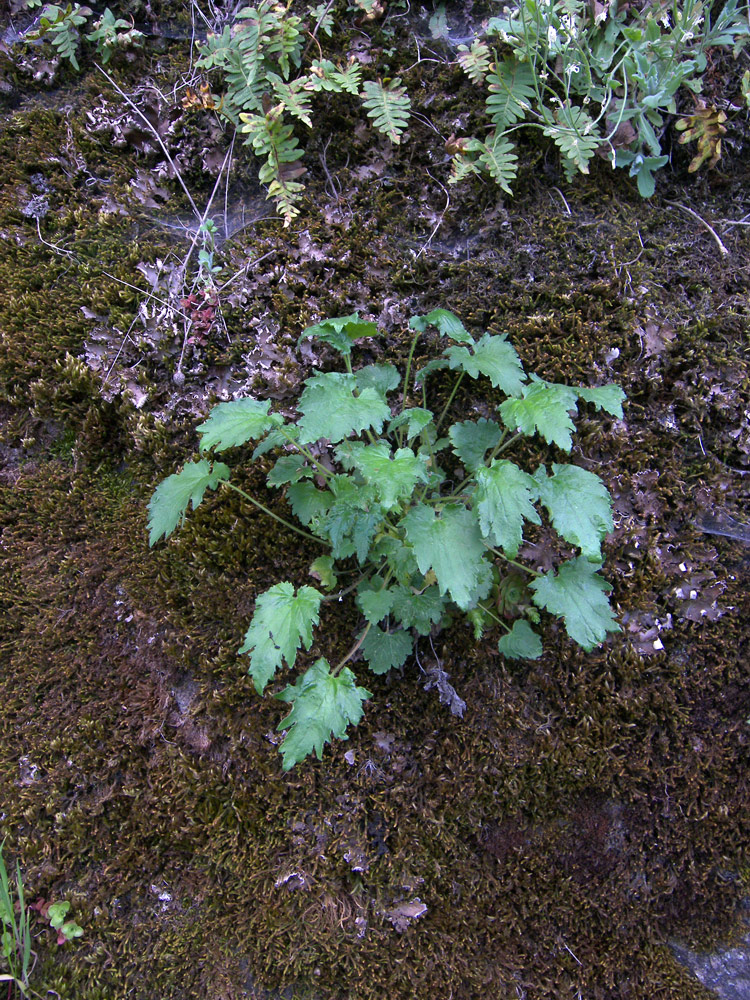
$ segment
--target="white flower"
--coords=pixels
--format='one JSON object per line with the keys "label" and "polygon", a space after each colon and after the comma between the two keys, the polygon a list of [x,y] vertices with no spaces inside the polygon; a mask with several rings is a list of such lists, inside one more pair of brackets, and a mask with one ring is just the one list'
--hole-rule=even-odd
{"label": "white flower", "polygon": [[572,14],[567,14],[562,16],[561,21],[561,27],[571,38],[575,38],[577,35],[577,26]]}
{"label": "white flower", "polygon": [[555,45],[557,41],[557,33],[555,28],[551,24],[548,28],[547,37],[548,45],[551,47]]}
{"label": "white flower", "polygon": [[671,25],[670,16],[668,11],[665,11],[661,17],[660,20],[662,24],[665,28],[669,28]]}
{"label": "white flower", "polygon": [[565,72],[569,77],[579,72],[580,70],[580,65],[576,63],[571,63],[566,67]]}

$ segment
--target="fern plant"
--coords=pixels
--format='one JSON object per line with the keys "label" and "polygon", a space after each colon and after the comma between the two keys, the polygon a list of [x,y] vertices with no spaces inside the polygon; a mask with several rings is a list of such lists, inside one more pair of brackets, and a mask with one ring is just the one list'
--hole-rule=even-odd
{"label": "fern plant", "polygon": [[[492,129],[482,140],[469,136],[450,139],[453,161],[450,182],[456,184],[471,174],[486,172],[508,193],[516,174],[513,135],[521,126],[538,128],[557,145],[567,180],[587,171],[596,153],[607,156],[615,166],[628,168],[644,198],[654,193],[654,172],[668,163],[660,144],[667,116],[676,113],[676,93],[682,86],[699,94],[707,64],[706,51],[712,47],[732,48],[736,57],[750,35],[746,13],[736,0],[728,0],[713,18],[713,7],[698,0],[635,7],[618,1],[593,7],[582,0],[521,0],[516,8],[488,21],[486,38],[476,38],[470,48],[459,46],[458,62],[473,83],[487,87],[486,112]],[[705,140],[699,162],[713,156],[717,148],[715,140]]]}
{"label": "fern plant", "polygon": [[[498,651],[507,658],[537,658],[543,653],[539,630],[542,610],[561,618],[569,636],[587,651],[619,629],[608,601],[609,584],[602,576],[602,542],[612,527],[611,498],[598,476],[573,464],[557,461],[528,472],[506,456],[522,436],[535,436],[569,454],[575,427],[572,417],[581,401],[621,418],[624,393],[615,384],[592,388],[551,383],[526,372],[507,338],[486,333],[476,340],[453,313],[439,309],[410,321],[415,333],[404,376],[391,364],[371,364],[354,371],[350,357],[356,340],[377,335],[376,326],[354,315],[325,320],[302,333],[331,345],[342,356],[345,371],[315,374],[306,381],[294,422],[271,410],[269,402],[247,397],[219,404],[198,428],[202,453],[220,453],[255,440],[254,461],[272,451],[278,455],[266,478],[270,488],[283,489],[298,526],[280,516],[231,482],[228,465],[207,456],[191,462],[157,486],[149,505],[150,545],[173,533],[191,505],[197,508],[208,490],[226,487],[324,550],[310,568],[322,588],[283,581],[259,595],[239,655],[249,654],[249,672],[260,695],[282,667],[294,667],[300,648],[309,649],[325,602],[352,592],[363,623],[349,651],[333,668],[323,656],[276,696],[292,708],[278,728],[287,732],[281,746],[285,771],[335,737],[345,739],[348,725],[359,722],[368,693],[348,665],[360,652],[372,673],[383,674],[406,663],[417,640],[463,614],[478,642],[487,629],[501,629]],[[541,508],[571,553],[545,574],[518,561],[526,523],[541,525]],[[496,419],[463,419],[443,429],[459,386],[466,379],[488,379],[497,397]],[[419,336],[432,325],[450,344],[411,381],[413,355]],[[452,392],[438,415],[428,407],[426,382],[440,368],[458,374]],[[339,573],[354,571],[355,582],[340,590]],[[421,393],[421,405],[408,405],[413,387]]]}
{"label": "fern plant", "polygon": [[[36,27],[24,35],[27,40],[47,39],[59,56],[68,60],[76,71],[80,70],[77,55],[82,39],[81,30],[93,15],[92,8],[70,3],[64,6],[43,3],[43,0],[26,0],[26,9],[42,8]],[[142,32],[135,29],[132,23],[116,17],[108,7],[94,23],[92,30],[83,36],[95,45],[97,54],[104,64],[108,63],[116,49],[141,45],[144,37]]]}
{"label": "fern plant", "polygon": [[[294,133],[295,121],[311,130],[314,96],[323,93],[341,93],[359,97],[375,128],[398,144],[408,122],[410,102],[398,79],[386,83],[368,81],[362,86],[362,69],[356,58],[342,64],[325,58],[318,44],[318,57],[312,59],[305,70],[302,66],[306,52],[304,26],[300,18],[276,0],[260,0],[256,7],[246,7],[239,11],[232,26],[226,26],[221,33],[209,34],[205,42],[199,44],[200,56],[196,66],[206,71],[221,71],[226,90],[219,107],[222,114],[246,136],[246,144],[264,161],[259,176],[288,226],[299,212],[298,205],[304,186],[299,179],[306,169],[299,164],[303,151]],[[330,9],[318,7],[312,13],[318,17],[317,24],[330,36],[334,25]]]}

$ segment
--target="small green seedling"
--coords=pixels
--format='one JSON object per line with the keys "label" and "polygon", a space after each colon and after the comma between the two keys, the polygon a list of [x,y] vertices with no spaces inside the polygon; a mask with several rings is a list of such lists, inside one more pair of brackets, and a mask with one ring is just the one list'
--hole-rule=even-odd
{"label": "small green seedling", "polygon": [[83,935],[83,929],[74,921],[65,919],[70,909],[70,903],[66,901],[50,903],[46,909],[46,914],[51,927],[57,931],[57,944],[62,945],[70,941]]}
{"label": "small green seedling", "polygon": [[[318,373],[306,380],[295,422],[270,409],[270,402],[245,398],[219,404],[198,428],[201,451],[218,453],[256,441],[253,460],[273,451],[279,454],[267,477],[269,487],[286,490],[286,498],[301,527],[292,524],[230,482],[228,465],[204,456],[160,483],[149,504],[150,545],[172,534],[190,506],[198,507],[206,492],[225,485],[290,529],[326,549],[310,569],[329,596],[312,586],[281,581],[257,597],[254,615],[238,653],[250,655],[249,672],[260,695],[283,666],[294,667],[300,645],[309,650],[323,603],[352,592],[363,623],[350,651],[333,668],[323,656],[276,696],[292,709],[278,728],[288,731],[280,747],[285,771],[335,737],[346,739],[347,726],[358,723],[370,694],[347,665],[360,651],[372,672],[379,675],[404,665],[418,640],[463,614],[479,642],[486,629],[502,630],[497,648],[506,659],[541,657],[541,611],[561,618],[569,636],[588,651],[619,629],[607,598],[612,586],[602,577],[602,542],[613,527],[611,498],[599,476],[574,464],[556,461],[528,472],[506,456],[521,438],[537,436],[569,454],[577,407],[582,401],[621,419],[624,394],[616,384],[593,388],[552,383],[527,372],[505,335],[472,336],[453,313],[438,309],[410,321],[415,332],[403,377],[393,364],[371,364],[354,371],[350,356],[357,339],[377,336],[377,326],[354,315],[328,319],[304,331],[303,336],[327,343],[342,356],[345,372]],[[542,525],[542,509],[568,548],[578,550],[544,573],[518,561],[526,523]],[[466,378],[488,380],[496,396],[495,419],[469,417],[444,428],[459,387]],[[418,339],[432,325],[451,343],[414,378],[422,405],[409,405],[413,356]],[[436,370],[456,371],[457,380],[438,415],[428,405],[426,379]],[[354,583],[337,593],[341,564],[358,575]]]}

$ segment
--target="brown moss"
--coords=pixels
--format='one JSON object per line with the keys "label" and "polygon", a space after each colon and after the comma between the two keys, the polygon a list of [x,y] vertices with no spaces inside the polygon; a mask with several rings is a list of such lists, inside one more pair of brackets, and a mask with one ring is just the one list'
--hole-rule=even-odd
{"label": "brown moss", "polygon": [[[544,150],[529,142],[514,202],[504,203],[489,185],[455,193],[432,243],[423,207],[442,212],[446,195],[424,180],[432,170],[427,135],[416,134],[390,157],[382,179],[356,180],[355,167],[386,155],[368,141],[324,127],[311,137],[306,221],[290,234],[271,221],[236,239],[237,262],[273,251],[268,263],[250,270],[226,315],[232,343],[215,340],[195,360],[244,378],[243,357],[259,343],[258,318],[273,328],[271,364],[254,375],[255,390],[290,408],[314,358],[295,351],[300,329],[323,316],[359,311],[382,319],[384,338],[356,349],[356,359],[404,361],[409,345],[408,316],[441,305],[454,309],[472,328],[510,333],[528,368],[556,381],[622,381],[630,397],[624,429],[590,411],[581,417],[577,459],[600,472],[617,497],[618,525],[606,563],[627,632],[590,656],[572,648],[557,625],[545,621],[546,654],[535,664],[503,664],[492,635],[478,645],[460,623],[418,649],[423,663],[437,656],[468,705],[464,719],[451,718],[410,667],[403,676],[366,679],[374,695],[349,741],[283,776],[274,745],[284,706],[257,697],[236,653],[258,592],[283,578],[302,584],[318,551],[270,523],[227,490],[209,497],[168,544],[147,550],[144,508],[154,484],[191,454],[196,413],[208,404],[197,373],[181,398],[170,381],[175,356],[142,343],[127,364],[139,364],[148,400],[139,412],[117,395],[108,403],[81,357],[89,331],[81,304],[126,330],[138,299],[102,271],[132,282],[134,266],[164,249],[152,231],[135,240],[131,222],[102,219],[56,157],[69,139],[65,115],[35,107],[18,116],[0,138],[2,226],[14,234],[0,264],[1,385],[5,441],[38,435],[26,466],[15,454],[1,484],[0,743],[13,749],[0,763],[3,828],[32,895],[69,899],[86,936],[62,953],[40,935],[38,985],[86,1000],[124,996],[135,987],[145,997],[236,997],[289,986],[300,997],[404,998],[504,996],[704,1000],[705,991],[676,966],[665,943],[673,936],[709,943],[729,936],[746,886],[747,836],[747,565],[740,543],[703,537],[694,524],[697,502],[741,510],[746,455],[739,429],[748,403],[746,237],[735,228],[731,261],[706,273],[711,240],[659,201],[645,206],[605,170],[565,192],[571,216],[540,168]],[[684,561],[726,583],[717,621],[690,622],[675,594]],[[49,252],[19,208],[33,172],[44,171],[63,207],[42,222],[44,239],[75,250],[73,259]],[[76,149],[123,188],[138,161],[86,136],[79,111],[69,117]],[[328,603],[310,657],[345,651],[359,624],[354,606]],[[238,483],[283,515],[287,506],[242,451],[232,457]],[[48,426],[58,422],[87,442],[67,464],[45,454]],[[670,615],[661,653],[640,655],[641,617]],[[677,337],[658,354],[646,355],[642,327],[649,315],[673,326]],[[492,405],[487,387],[474,385],[456,397],[457,416]],[[714,215],[730,218],[745,183],[739,168],[730,189],[713,197]],[[397,931],[389,914],[418,896],[426,914]],[[530,443],[517,456],[535,466],[560,456]],[[424,78],[428,87],[459,86],[452,68]],[[417,347],[418,364],[435,356],[438,338],[428,334]],[[317,154],[343,187],[334,206]],[[429,383],[432,399],[444,399],[451,385],[437,374]],[[439,126],[453,105],[433,105]]]}

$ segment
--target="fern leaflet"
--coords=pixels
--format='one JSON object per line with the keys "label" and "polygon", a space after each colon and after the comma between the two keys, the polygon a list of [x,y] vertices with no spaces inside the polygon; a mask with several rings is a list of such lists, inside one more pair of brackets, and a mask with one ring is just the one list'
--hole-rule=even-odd
{"label": "fern leaflet", "polygon": [[489,95],[486,102],[487,112],[496,128],[501,131],[518,121],[524,119],[535,96],[534,81],[534,71],[528,63],[521,63],[509,56],[501,63],[494,63],[488,78]]}
{"label": "fern leaflet", "polygon": [[363,105],[376,128],[395,144],[400,144],[402,134],[407,127],[411,103],[405,89],[400,86],[401,82],[400,78],[395,78],[385,86],[380,82],[366,81],[363,86]]}
{"label": "fern leaflet", "polygon": [[278,211],[284,219],[284,223],[287,227],[300,212],[296,206],[304,186],[295,180],[304,173],[304,168],[292,166],[304,155],[293,132],[292,125],[283,123],[278,108],[266,115],[241,114],[242,124],[241,131],[248,134],[247,144],[251,145],[257,156],[266,158],[259,172],[260,182],[268,186],[268,198],[275,200]]}
{"label": "fern leaflet", "polygon": [[476,86],[483,83],[490,66],[490,51],[486,43],[477,38],[473,42],[470,50],[464,45],[459,45],[457,59],[462,68],[469,78]]}
{"label": "fern leaflet", "polygon": [[589,172],[589,162],[602,142],[601,137],[592,118],[581,108],[565,104],[560,107],[556,115],[557,122],[543,127],[543,133],[554,141],[562,153],[562,163],[567,179],[571,181],[576,171],[586,174]]}

